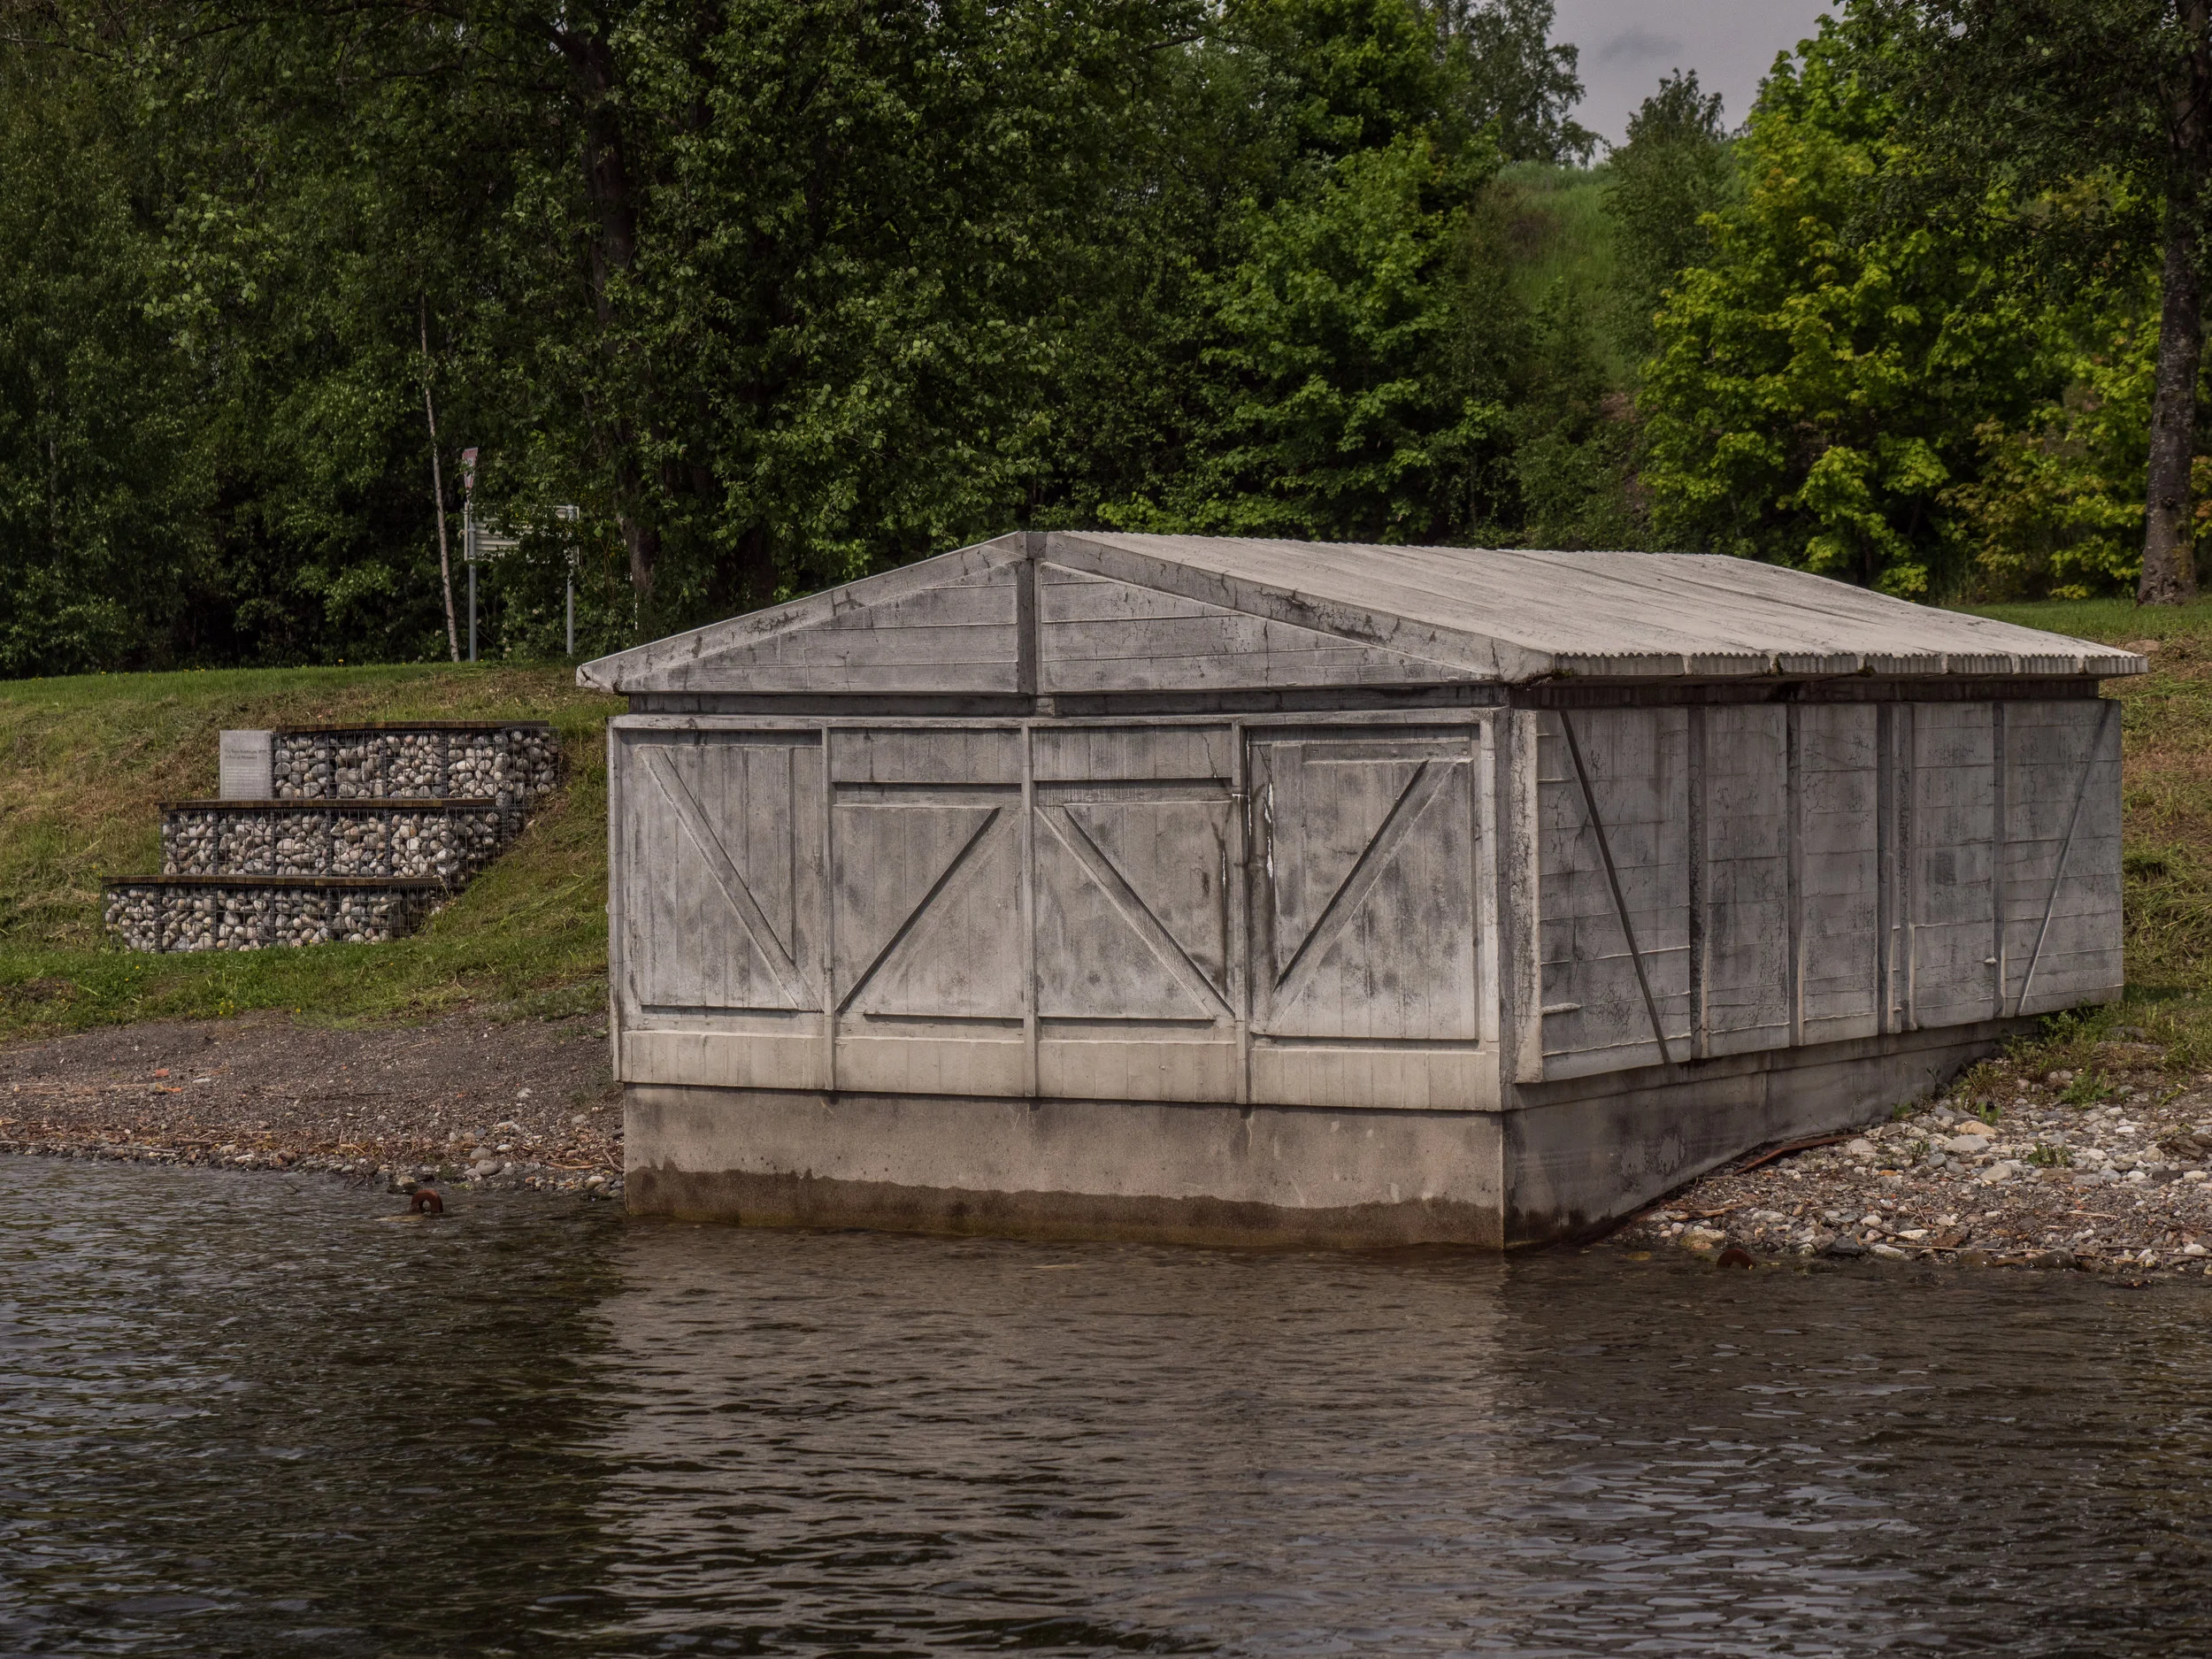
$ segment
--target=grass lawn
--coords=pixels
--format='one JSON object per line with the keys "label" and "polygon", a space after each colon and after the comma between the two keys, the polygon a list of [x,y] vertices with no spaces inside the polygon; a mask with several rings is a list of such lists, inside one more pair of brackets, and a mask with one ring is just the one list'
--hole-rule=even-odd
{"label": "grass lawn", "polygon": [[[96,676],[0,682],[0,1041],[96,1024],[158,1018],[220,1017],[256,1008],[284,1008],[331,1022],[405,1018],[472,1002],[534,1013],[595,1007],[603,1000],[605,857],[603,722],[620,701],[577,690],[568,667],[413,665]],[[104,941],[99,912],[101,877],[159,870],[157,800],[214,795],[219,729],[409,718],[550,719],[561,737],[565,780],[514,847],[415,937],[389,945],[163,956],[125,953]]]}
{"label": "grass lawn", "polygon": [[[107,676],[0,683],[0,1040],[107,1022],[286,1008],[326,1021],[403,1019],[466,1003],[525,1014],[594,1008],[603,999],[605,854],[603,722],[619,702],[577,690],[567,668],[405,666]],[[127,954],[104,943],[98,915],[100,877],[158,869],[157,800],[214,793],[217,733],[221,727],[422,718],[548,718],[561,733],[566,779],[518,845],[413,938],[390,945],[156,956]],[[2141,611],[2124,600],[1992,606],[1980,613],[2108,643],[2159,641],[2151,674],[2108,687],[2123,702],[2130,999],[2121,1008],[2053,1023],[2048,1046],[2055,1064],[2071,1054],[2080,1064],[2120,1024],[2141,1028],[2164,1047],[2176,1072],[2212,1070],[2212,604]]]}

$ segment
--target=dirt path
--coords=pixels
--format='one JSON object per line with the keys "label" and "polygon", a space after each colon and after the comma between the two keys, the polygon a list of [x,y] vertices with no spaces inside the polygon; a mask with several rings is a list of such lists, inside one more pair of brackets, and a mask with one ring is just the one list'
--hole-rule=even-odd
{"label": "dirt path", "polygon": [[287,1016],[255,1015],[231,1019],[113,1026],[0,1049],[0,1150],[266,1167],[320,1169],[398,1183],[433,1176],[497,1186],[619,1192],[621,1114],[602,1020],[492,1022],[457,1014],[421,1026],[340,1030],[294,1025]]}

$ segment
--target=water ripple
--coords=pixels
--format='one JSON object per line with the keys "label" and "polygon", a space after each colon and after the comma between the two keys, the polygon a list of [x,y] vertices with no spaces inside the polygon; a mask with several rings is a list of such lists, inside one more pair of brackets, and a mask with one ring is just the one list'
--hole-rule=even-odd
{"label": "water ripple", "polygon": [[442,1222],[394,1221],[388,1204],[302,1179],[0,1160],[0,1652],[124,1655],[776,1654],[1863,1655],[1921,1650],[2053,1655],[2212,1652],[2205,1584],[2212,1527],[2212,1293],[2194,1285],[2130,1292],[2074,1276],[1717,1273],[1682,1263],[1408,1251],[1360,1256],[1033,1246],[634,1224],[568,1202],[457,1200]]}

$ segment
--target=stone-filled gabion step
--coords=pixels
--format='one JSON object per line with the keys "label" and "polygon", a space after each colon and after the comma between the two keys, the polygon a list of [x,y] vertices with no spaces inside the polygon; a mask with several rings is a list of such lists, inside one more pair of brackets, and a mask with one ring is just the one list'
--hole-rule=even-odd
{"label": "stone-filled gabion step", "polygon": [[271,733],[271,796],[280,800],[463,797],[491,801],[503,807],[526,809],[557,784],[558,741],[548,722],[418,722],[278,728]]}
{"label": "stone-filled gabion step", "polygon": [[187,876],[112,879],[106,883],[104,910],[107,926],[127,949],[148,951],[243,950],[335,942],[386,942],[411,932],[448,890],[437,881],[366,878],[297,878],[244,875]]}
{"label": "stone-filled gabion step", "polygon": [[106,926],[127,949],[159,952],[388,941],[413,930],[440,899],[459,889],[518,834],[532,808],[558,784],[558,742],[549,722],[421,721],[226,731],[219,741],[219,774],[225,798],[163,803],[163,875],[113,878],[105,884]]}
{"label": "stone-filled gabion step", "polygon": [[497,856],[523,825],[523,810],[482,799],[388,798],[357,802],[235,801],[196,800],[162,803],[163,874],[171,876],[232,874],[416,878],[458,885]]}

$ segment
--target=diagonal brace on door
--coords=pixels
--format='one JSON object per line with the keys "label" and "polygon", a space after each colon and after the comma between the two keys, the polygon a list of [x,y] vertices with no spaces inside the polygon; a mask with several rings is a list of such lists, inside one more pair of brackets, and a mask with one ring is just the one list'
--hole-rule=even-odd
{"label": "diagonal brace on door", "polygon": [[1275,979],[1274,990],[1281,995],[1304,963],[1319,960],[1353,919],[1360,907],[1388,868],[1415,823],[1463,763],[1424,760],[1409,780],[1382,825],[1327,902],[1313,927]]}
{"label": "diagonal brace on door", "polygon": [[1624,935],[1663,1064],[1671,1064],[1671,1057],[1652,990],[1647,964],[1637,941],[1612,852],[1597,806],[1578,741],[1566,710],[1555,710],[1564,734],[1587,820],[1594,835],[1619,924]]}
{"label": "diagonal brace on door", "polygon": [[1043,821],[1064,847],[1073,856],[1105,894],[1110,903],[1190,995],[1217,1010],[1220,1016],[1233,1016],[1232,1006],[1146,904],[1066,806],[1056,806],[1041,814]]}
{"label": "diagonal brace on door", "polygon": [[905,918],[853,981],[842,997],[837,999],[836,1010],[841,1015],[849,1011],[873,979],[911,935],[920,921],[968,863],[988,835],[1005,816],[1002,808],[993,807]]}
{"label": "diagonal brace on door", "polygon": [[640,750],[647,773],[651,776],[707,863],[710,871],[774,976],[781,991],[794,1007],[810,1007],[813,998],[795,962],[780,941],[747,883],[732,861],[695,795],[674,768],[672,758],[648,748]]}

